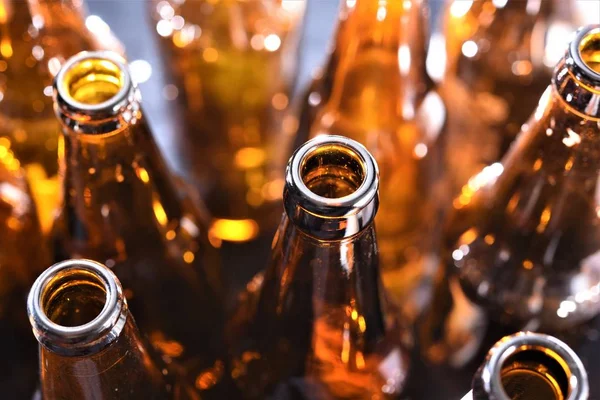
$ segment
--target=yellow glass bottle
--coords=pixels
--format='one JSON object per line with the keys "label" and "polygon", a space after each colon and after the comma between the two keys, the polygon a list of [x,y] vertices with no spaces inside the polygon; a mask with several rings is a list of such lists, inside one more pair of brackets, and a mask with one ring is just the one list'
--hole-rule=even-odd
{"label": "yellow glass bottle", "polygon": [[[598,345],[593,333],[600,322],[600,265],[597,255],[600,247],[600,216],[597,198],[600,169],[600,110],[599,106],[600,84],[600,24],[581,28],[554,71],[552,82],[541,97],[537,108],[502,161],[485,168],[469,182],[461,194],[445,229],[442,266],[431,306],[417,325],[419,346],[426,366],[425,373],[434,376],[455,376],[436,386],[443,387],[445,396],[457,396],[464,391],[464,380],[458,378],[462,372],[472,374],[488,346],[503,336],[524,329],[559,335],[581,354]],[[600,382],[591,381],[590,398],[600,397]],[[588,357],[586,368],[596,372],[600,367],[596,357]],[[424,385],[425,396],[435,399],[428,391],[434,386]]]}
{"label": "yellow glass bottle", "polygon": [[258,296],[248,303],[254,304],[250,322],[236,332],[239,336],[232,347],[234,355],[232,375],[247,399],[281,398],[314,399],[394,399],[405,390],[408,372],[408,350],[402,340],[406,336],[395,309],[389,304],[386,292],[382,290],[374,220],[378,207],[378,172],[376,162],[366,149],[357,142],[341,136],[323,135],[306,143],[295,152],[288,165],[283,199],[285,212],[274,240],[271,260],[264,274]]}
{"label": "yellow glass bottle", "polygon": [[[179,192],[173,177],[168,171],[146,122],[140,103],[140,94],[122,58],[112,52],[82,52],[68,60],[56,77],[54,87],[55,109],[63,130],[64,144],[61,172],[64,201],[55,225],[54,238],[57,260],[83,257],[104,263],[114,271],[123,285],[129,305],[141,330],[167,359],[175,362],[174,367],[186,369],[189,380],[200,390],[213,390],[223,375],[223,306],[218,255],[208,241],[208,218]],[[203,379],[203,374],[212,374],[212,379]]]}
{"label": "yellow glass bottle", "polygon": [[[524,1],[520,0],[493,0],[465,1],[459,0],[450,2],[446,11],[445,27],[447,64],[444,79],[440,88],[448,106],[448,121],[446,155],[453,194],[458,194],[469,179],[484,167],[500,160],[508,150],[515,137],[534,109],[552,74],[552,70],[562,55],[573,32],[587,21],[594,24],[599,21],[600,5],[596,2],[569,0]],[[591,7],[586,16],[577,12],[581,6]]]}
{"label": "yellow glass bottle", "polygon": [[58,204],[59,188],[57,173],[58,168],[57,157],[58,138],[60,129],[52,112],[52,80],[66,59],[82,50],[105,48],[120,50],[120,45],[105,28],[100,35],[94,31],[98,24],[97,19],[86,24],[82,1],[73,0],[1,0],[0,8],[0,136],[10,140],[12,150],[21,162],[28,175],[39,211],[43,230],[47,232],[51,228],[53,214]]}
{"label": "yellow glass bottle", "polygon": [[215,220],[212,225],[211,234],[213,241],[247,242],[263,234],[270,236],[276,228],[283,184],[283,171],[290,149],[291,134],[285,134],[286,125],[294,128],[294,118],[284,119],[296,75],[299,34],[297,29],[304,9],[304,0],[284,1],[263,0],[249,1],[227,0],[210,1],[200,0],[175,1],[153,0],[151,4],[151,12],[160,41],[165,64],[175,85],[171,89],[178,93],[178,100],[185,113],[186,123],[181,137],[175,138],[177,150],[177,168],[195,183]]}
{"label": "yellow glass bottle", "polygon": [[46,252],[35,206],[23,171],[19,167],[19,163],[10,149],[10,142],[5,138],[0,138],[0,352],[2,356],[0,363],[0,392],[5,399],[32,398],[37,381],[35,343],[27,332],[27,317],[23,304],[30,285],[49,262]]}
{"label": "yellow glass bottle", "polygon": [[[429,80],[426,76],[422,5],[420,1],[382,0],[357,0],[346,5],[343,9],[347,15],[338,30],[336,46],[339,59],[333,65],[334,70],[325,72],[324,77],[333,74],[331,93],[327,102],[321,106],[308,134],[312,137],[322,134],[340,134],[351,138],[365,145],[377,160],[381,173],[381,206],[376,220],[378,231],[384,283],[409,314],[416,314],[427,292],[429,268],[435,265],[432,249],[436,240],[435,229],[439,219],[441,206],[444,202],[444,188],[441,180],[442,160],[442,132],[445,121],[445,107],[436,92],[429,90]],[[297,135],[304,136],[306,132],[299,131]]]}
{"label": "yellow glass bottle", "polygon": [[133,399],[166,400],[174,399],[179,388],[175,389],[171,378],[149,352],[128,309],[122,286],[116,276],[105,266],[96,262],[82,259],[65,261],[55,264],[40,275],[31,288],[27,303],[27,309],[33,332],[39,343],[40,392],[43,399],[78,399],[91,398],[101,400],[120,400]]}

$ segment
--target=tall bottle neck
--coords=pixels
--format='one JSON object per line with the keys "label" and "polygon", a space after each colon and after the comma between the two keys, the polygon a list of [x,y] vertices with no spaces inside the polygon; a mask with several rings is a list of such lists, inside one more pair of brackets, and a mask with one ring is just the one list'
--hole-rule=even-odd
{"label": "tall bottle neck", "polygon": [[[338,112],[355,121],[364,120],[364,124],[372,128],[376,125],[396,125],[398,117],[410,119],[413,113],[401,113],[406,108],[414,109],[420,104],[431,84],[425,69],[425,54],[426,49],[425,20],[421,0],[357,0],[353,3],[349,2],[342,14],[347,16],[340,24],[336,46],[337,55],[339,59],[333,82],[332,94],[327,107],[330,112]],[[378,108],[378,116],[374,119],[368,109]]]}

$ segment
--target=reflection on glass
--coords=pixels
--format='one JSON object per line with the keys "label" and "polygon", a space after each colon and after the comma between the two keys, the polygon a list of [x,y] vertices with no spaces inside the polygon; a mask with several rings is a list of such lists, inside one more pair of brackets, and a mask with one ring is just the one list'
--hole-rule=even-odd
{"label": "reflection on glass", "polygon": [[277,223],[278,207],[283,186],[282,173],[289,150],[290,133],[295,127],[295,119],[286,115],[297,70],[298,27],[304,10],[304,1],[245,1],[217,0],[155,1],[151,2],[151,12],[163,51],[163,57],[174,84],[166,85],[163,95],[170,100],[178,100],[184,110],[186,119],[185,133],[176,139],[177,154],[176,165],[199,189],[210,211],[216,219],[211,230],[212,240],[216,245],[222,241],[245,242],[254,239],[262,233],[272,233]]}
{"label": "reflection on glass", "polygon": [[65,59],[82,50],[102,48],[120,49],[120,44],[112,37],[108,26],[100,32],[93,29],[101,22],[106,25],[98,16],[91,20],[89,25],[85,19],[81,1],[67,0],[58,1],[42,0],[1,0],[0,5],[0,137],[10,140],[12,150],[26,169],[40,213],[43,230],[48,231],[58,199],[57,159],[59,128],[52,110],[52,80]]}
{"label": "reflection on glass", "polygon": [[524,328],[559,334],[570,334],[582,343],[583,326],[600,312],[600,188],[600,112],[596,88],[600,85],[600,74],[594,69],[600,46],[600,25],[583,28],[570,45],[567,53],[556,67],[552,83],[541,97],[538,107],[525,125],[514,145],[501,162],[490,166],[469,181],[453,205],[454,209],[445,232],[444,265],[431,309],[424,317],[419,327],[423,355],[429,363],[447,367],[469,369],[481,354],[482,347],[504,335]]}
{"label": "reflection on glass", "polygon": [[[57,259],[85,257],[101,262],[113,270],[123,285],[128,302],[142,333],[147,335],[155,348],[178,367],[187,370],[190,382],[207,369],[220,368],[223,350],[222,341],[223,316],[218,257],[208,240],[208,221],[187,199],[180,196],[172,176],[168,171],[146,122],[140,103],[140,94],[121,58],[110,52],[83,52],[69,59],[55,80],[55,108],[62,125],[64,140],[64,156],[61,160],[63,192],[65,199],[55,226],[54,238]],[[218,378],[205,391],[217,390]]]}
{"label": "reflection on glass", "polygon": [[2,358],[0,365],[0,392],[8,398],[31,398],[36,384],[37,375],[35,371],[36,358],[35,343],[32,339],[27,325],[27,317],[24,307],[24,299],[29,287],[37,275],[48,263],[36,210],[23,172],[19,167],[19,163],[10,149],[11,142],[5,138],[0,138],[0,351]]}
{"label": "reflection on glass", "polygon": [[425,71],[425,39],[423,23],[423,6],[420,1],[400,1],[358,0],[352,3],[342,2],[334,49],[323,75],[313,83],[307,98],[298,133],[298,141],[324,134],[341,134],[361,142],[376,157],[381,173],[381,204],[377,219],[377,225],[384,283],[407,312],[412,315],[417,314],[428,293],[430,268],[436,265],[430,251],[436,239],[435,227],[438,222],[440,204],[444,203],[444,189],[440,179],[442,167],[441,133],[445,123],[445,107],[437,93],[431,90]]}
{"label": "reflection on glass", "polygon": [[[552,69],[563,55],[568,42],[577,28],[586,22],[597,23],[600,10],[600,3],[592,1],[560,0],[529,1],[517,0],[483,0],[473,1],[455,0],[448,4],[445,17],[446,51],[430,55],[430,62],[432,66],[445,62],[446,69],[441,90],[448,103],[448,139],[446,153],[453,194],[457,194],[468,179],[487,165],[500,160],[508,150],[518,132],[536,106],[538,100],[551,78]],[[579,14],[578,10],[584,7],[591,8],[584,14]]]}
{"label": "reflection on glass", "polygon": [[166,369],[162,369],[151,356],[128,309],[121,285],[115,275],[104,265],[88,260],[69,260],[54,265],[42,273],[31,289],[28,300],[28,312],[33,332],[39,343],[40,392],[43,399],[76,399],[89,398],[118,400],[135,399],[162,400],[173,399],[173,387]]}
{"label": "reflection on glass", "polygon": [[394,399],[404,390],[408,371],[407,351],[401,339],[410,339],[399,322],[396,310],[390,306],[381,287],[375,231],[373,223],[378,203],[378,182],[376,165],[370,154],[356,142],[343,137],[324,135],[305,144],[292,156],[288,168],[284,197],[285,214],[276,234],[269,267],[248,286],[246,301],[233,328],[234,356],[232,376],[247,398],[254,399],[274,398],[327,399]]}

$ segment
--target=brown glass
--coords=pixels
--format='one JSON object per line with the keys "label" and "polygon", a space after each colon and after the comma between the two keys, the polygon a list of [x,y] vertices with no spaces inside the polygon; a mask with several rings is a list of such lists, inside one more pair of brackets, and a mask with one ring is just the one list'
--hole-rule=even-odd
{"label": "brown glass", "polygon": [[[469,179],[484,167],[499,160],[505,155],[516,136],[535,108],[552,75],[552,69],[561,57],[570,35],[583,23],[576,13],[576,0],[547,0],[534,3],[521,0],[494,1],[488,0],[473,1],[451,1],[446,11],[446,33],[447,65],[441,92],[448,106],[448,138],[446,152],[449,179],[452,185],[453,194],[458,194]],[[598,16],[589,15],[589,23],[598,23]]]}
{"label": "brown glass", "polygon": [[284,194],[285,213],[274,241],[271,260],[266,271],[249,286],[250,290],[260,290],[256,300],[242,315],[252,314],[251,322],[243,330],[237,331],[232,375],[246,398],[262,399],[271,394],[274,398],[349,399],[394,398],[403,391],[408,369],[406,349],[401,342],[404,334],[396,315],[397,310],[391,308],[381,286],[375,230],[372,222],[377,208],[377,179],[374,173],[375,164],[362,158],[356,150],[357,143],[342,137],[323,136],[299,149],[290,161]]}
{"label": "brown glass", "polygon": [[36,345],[30,334],[24,304],[29,287],[36,277],[45,267],[49,261],[46,253],[36,210],[23,170],[19,168],[13,153],[8,147],[10,142],[0,139],[0,352],[2,359],[0,363],[0,393],[7,399],[31,398],[36,384]]}
{"label": "brown glass", "polygon": [[[432,261],[431,245],[436,241],[435,229],[440,217],[439,209],[444,201],[444,189],[440,179],[442,168],[442,132],[445,119],[444,106],[436,92],[429,90],[430,82],[425,73],[425,46],[422,2],[395,0],[384,2],[373,0],[357,0],[342,7],[342,18],[337,32],[335,50],[323,75],[323,83],[332,86],[309,96],[323,99],[309,131],[310,138],[322,134],[341,134],[356,140],[365,145],[377,160],[381,174],[381,202],[377,223],[383,282],[408,315],[415,315],[421,307],[423,294],[427,292],[428,276]],[[297,134],[301,137],[307,133],[301,131]]]}
{"label": "brown glass", "polygon": [[111,35],[103,32],[103,38],[98,38],[95,33],[86,27],[82,2],[73,0],[5,0],[0,5],[0,89],[2,96],[0,103],[0,136],[8,139],[14,152],[27,171],[40,214],[42,225],[45,232],[50,229],[53,214],[59,202],[58,196],[57,155],[59,128],[52,110],[52,81],[65,59],[83,50],[106,48],[119,48],[119,44]]}
{"label": "brown glass", "polygon": [[[591,26],[582,30],[556,68],[552,82],[541,98],[537,109],[502,162],[486,168],[472,179],[455,202],[452,216],[446,225],[443,262],[432,306],[419,325],[419,339],[424,359],[438,374],[450,376],[471,370],[483,356],[482,350],[504,335],[525,328],[565,336],[576,349],[589,349],[598,341],[589,333],[597,327],[598,319],[588,322],[600,312],[600,276],[595,255],[600,247],[598,239],[598,211],[596,203],[596,189],[600,165],[598,134],[600,115],[595,101],[600,85],[600,75],[587,64],[599,54],[594,48],[600,40],[600,26]],[[597,382],[591,382],[592,399],[600,393]],[[444,382],[450,387],[461,386],[460,379]],[[591,357],[585,361],[594,371],[597,367]]]}
{"label": "brown glass", "polygon": [[174,138],[177,155],[175,162],[177,168],[196,185],[215,219],[211,229],[212,242],[247,242],[265,234],[269,237],[277,227],[285,163],[291,151],[290,141],[295,124],[294,118],[285,118],[290,102],[298,64],[299,23],[303,14],[304,0],[280,2],[271,0],[242,1],[230,0],[207,1],[203,0],[165,1],[152,0],[150,4],[150,13],[159,37],[166,68],[173,83],[169,87],[176,97],[180,108],[184,109],[185,127],[180,136]]}
{"label": "brown glass", "polygon": [[529,332],[520,332],[503,338],[491,348],[482,364],[473,378],[473,390],[461,400],[587,400],[589,396],[589,387],[587,373],[581,361],[574,351],[563,342],[551,336]]}
{"label": "brown glass", "polygon": [[32,288],[28,304],[28,309],[33,331],[40,344],[40,388],[42,399],[76,399],[91,398],[100,400],[139,399],[174,399],[173,387],[166,369],[162,369],[151,356],[127,307],[122,288],[116,277],[106,266],[87,260],[71,260],[54,265],[42,274]]}
{"label": "brown glass", "polygon": [[[168,361],[175,361],[175,366],[186,370],[191,381],[196,382],[198,390],[208,390],[214,387],[222,375],[222,333],[223,317],[218,256],[208,241],[207,220],[198,207],[194,207],[176,188],[174,178],[166,168],[140,107],[139,90],[133,85],[126,66],[113,52],[80,53],[72,58],[57,77],[55,84],[55,105],[64,135],[64,157],[61,162],[64,200],[54,231],[57,260],[82,256],[99,261],[110,267],[121,280],[129,303],[141,330]],[[217,374],[208,384],[201,379],[205,374]]]}

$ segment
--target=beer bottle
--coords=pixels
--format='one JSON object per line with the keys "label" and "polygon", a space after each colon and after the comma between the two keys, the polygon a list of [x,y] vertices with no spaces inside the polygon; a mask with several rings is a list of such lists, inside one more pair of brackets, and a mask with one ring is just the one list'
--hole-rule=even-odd
{"label": "beer bottle", "polygon": [[[556,67],[551,84],[542,95],[538,107],[523,128],[512,148],[502,161],[487,167],[469,181],[453,204],[454,210],[445,230],[442,268],[432,305],[419,324],[419,344],[427,364],[439,366],[443,373],[430,368],[431,373],[446,376],[470,370],[479,363],[482,349],[506,334],[525,329],[566,336],[567,342],[577,350],[586,347],[600,319],[591,320],[600,312],[600,268],[596,254],[600,248],[597,196],[598,177],[600,173],[599,138],[600,110],[598,106],[600,25],[592,25],[581,29]],[[600,386],[591,381],[592,398],[600,396]],[[587,369],[594,372],[598,367],[592,357]],[[451,386],[460,385],[461,379],[455,378],[445,382]]]}
{"label": "beer bottle", "polygon": [[21,162],[28,175],[40,215],[43,231],[48,232],[52,223],[53,214],[59,202],[57,150],[60,130],[52,111],[52,80],[66,59],[82,50],[105,48],[121,49],[118,42],[99,18],[84,21],[83,2],[72,0],[1,0],[0,5],[0,116],[0,136],[10,140],[12,150]]}
{"label": "beer bottle", "polygon": [[188,0],[184,1],[171,0],[161,1],[153,0],[150,10],[160,41],[165,67],[184,113],[186,122],[180,136],[175,138],[177,151],[176,167],[194,183],[215,219],[210,230],[213,243],[219,244],[223,241],[236,243],[252,241],[265,234],[270,238],[277,226],[285,163],[291,151],[290,141],[293,135],[294,118],[284,118],[290,102],[298,64],[299,23],[302,18],[305,0],[291,1]]}
{"label": "beer bottle", "polygon": [[40,391],[43,399],[76,399],[91,398],[100,400],[139,399],[165,400],[174,398],[172,384],[168,380],[167,370],[159,367],[151,356],[128,309],[122,286],[116,276],[104,265],[88,260],[67,260],[56,264],[40,274],[32,287],[27,302],[27,308],[32,329],[39,344]]}
{"label": "beer bottle", "polygon": [[441,178],[442,163],[441,134],[445,121],[445,108],[437,93],[428,89],[430,85],[425,73],[425,44],[421,1],[389,0],[358,0],[346,4],[345,11],[348,15],[340,26],[336,40],[339,57],[334,66],[335,70],[325,72],[325,76],[333,75],[332,90],[327,102],[323,105],[310,129],[311,138],[324,133],[342,134],[360,142],[373,154],[381,170],[380,190],[381,200],[377,223],[384,284],[411,316],[417,313],[427,292],[429,269],[437,264],[432,249],[437,237],[435,227],[439,220],[444,194]]}
{"label": "beer bottle", "polygon": [[575,400],[587,400],[589,396],[589,389],[587,373],[581,361],[575,352],[563,342],[551,336],[529,332],[520,332],[503,338],[492,347],[473,379],[472,390],[461,400],[490,400],[495,399],[526,400],[560,400],[564,399]]}
{"label": "beer bottle", "polygon": [[0,392],[4,399],[13,399],[32,398],[37,380],[36,367],[36,343],[28,332],[27,316],[24,305],[29,287],[48,262],[35,205],[23,170],[19,168],[20,163],[11,150],[11,142],[3,136],[0,140],[0,350],[2,357],[0,364]]}
{"label": "beer bottle", "polygon": [[274,398],[345,399],[395,398],[403,391],[408,369],[406,348],[401,338],[410,339],[402,327],[381,286],[376,236],[373,221],[378,208],[378,174],[376,162],[362,145],[345,137],[324,135],[306,143],[295,152],[288,165],[283,199],[285,212],[274,240],[272,258],[262,280],[252,319],[233,346],[232,376],[248,399],[264,399],[273,394]]}
{"label": "beer bottle", "polygon": [[218,256],[208,241],[207,221],[200,207],[195,207],[179,193],[157,147],[140,106],[140,94],[122,58],[111,52],[82,52],[68,60],[56,77],[54,85],[55,110],[62,127],[64,146],[60,163],[64,201],[55,225],[54,239],[57,259],[86,258],[101,262],[113,270],[123,284],[125,294],[142,332],[163,355],[188,371],[197,371],[200,388],[208,390],[218,379],[200,379],[205,372],[222,376],[223,368],[221,357],[223,318]]}
{"label": "beer bottle", "polygon": [[[552,76],[552,69],[562,56],[572,33],[587,20],[591,23],[599,23],[600,8],[598,2],[582,2],[574,0],[550,0],[535,2],[516,0],[496,0],[464,1],[450,1],[446,14],[446,29],[447,65],[443,83],[440,88],[448,106],[448,140],[446,146],[446,158],[453,194],[457,194],[470,178],[486,166],[500,160],[504,155],[533,110]],[[577,11],[580,6],[592,7],[584,19]]]}

